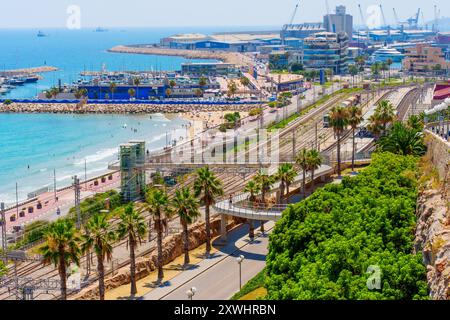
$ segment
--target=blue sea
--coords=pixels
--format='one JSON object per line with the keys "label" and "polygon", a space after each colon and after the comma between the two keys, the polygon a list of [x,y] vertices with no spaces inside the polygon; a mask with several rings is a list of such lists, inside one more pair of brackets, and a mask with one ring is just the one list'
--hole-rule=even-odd
{"label": "blue sea", "polygon": [[[92,115],[22,114],[0,114],[0,202],[13,203],[15,199],[15,183],[18,182],[19,200],[26,199],[28,193],[45,186],[53,187],[53,170],[56,170],[57,188],[71,184],[71,176],[77,174],[84,179],[84,164],[86,160],[88,177],[96,176],[106,171],[108,163],[117,158],[118,145],[133,139],[142,139],[147,141],[147,149],[153,149],[165,146],[167,137],[170,140],[183,136],[182,124],[187,123],[181,119],[169,120],[162,116]],[[77,30],[55,29],[42,29],[48,37],[37,37],[38,29],[0,30],[0,70],[17,69],[47,65],[59,68],[57,72],[43,73],[44,79],[35,84],[29,84],[12,91],[7,98],[28,98],[36,96],[38,92],[58,84],[58,78],[64,83],[71,83],[79,78],[79,73],[84,70],[100,70],[103,66],[108,70],[178,70],[186,59],[179,57],[151,56],[108,53],[107,49],[117,45],[157,43],[160,38],[178,33],[199,32],[209,34],[215,32],[241,30],[237,27],[233,29],[215,28],[194,28],[110,29],[106,32],[95,32],[91,29]]]}

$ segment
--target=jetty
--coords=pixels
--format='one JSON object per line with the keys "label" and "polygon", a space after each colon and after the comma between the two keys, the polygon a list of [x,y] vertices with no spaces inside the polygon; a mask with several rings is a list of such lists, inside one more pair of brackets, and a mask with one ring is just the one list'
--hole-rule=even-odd
{"label": "jetty", "polygon": [[191,59],[203,59],[218,60],[226,63],[230,63],[239,66],[245,66],[249,67],[255,64],[254,63],[251,58],[243,54],[236,52],[212,51],[192,50],[180,49],[164,48],[154,45],[143,45],[131,46],[119,45],[108,50],[108,52],[117,53],[142,54],[151,55],[178,56]]}
{"label": "jetty", "polygon": [[20,69],[8,70],[0,71],[0,75],[3,76],[14,76],[28,74],[33,74],[40,73],[57,71],[59,69],[58,68],[51,66],[40,66],[38,67],[24,68]]}

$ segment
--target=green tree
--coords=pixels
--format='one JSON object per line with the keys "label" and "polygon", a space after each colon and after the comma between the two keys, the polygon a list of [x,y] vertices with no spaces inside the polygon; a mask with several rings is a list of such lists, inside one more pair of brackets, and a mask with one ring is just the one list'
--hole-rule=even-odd
{"label": "green tree", "polygon": [[302,171],[302,193],[304,199],[306,196],[306,173],[308,169],[309,171],[308,150],[304,148],[300,150],[300,151],[297,155],[295,161],[296,163]]}
{"label": "green tree", "polygon": [[3,262],[4,261],[0,261],[0,277],[5,276],[7,273],[7,269]]}
{"label": "green tree", "polygon": [[354,87],[355,83],[355,78],[354,80],[355,76],[359,73],[359,70],[357,66],[353,64],[351,65],[349,65],[348,69],[349,73],[352,77],[352,84]]}
{"label": "green tree", "polygon": [[250,180],[246,185],[244,189],[244,192],[249,193],[249,201],[255,206],[257,198],[257,194],[261,191],[261,187],[256,181],[252,180]]}
{"label": "green tree", "polygon": [[232,97],[236,94],[237,90],[237,86],[235,82],[233,80],[228,83],[228,91],[227,93],[228,97]]}
{"label": "green tree", "polygon": [[393,64],[393,60],[390,58],[389,57],[386,61],[386,64],[388,67],[389,72],[388,77],[388,81],[390,81],[391,77],[391,65]]}
{"label": "green tree", "polygon": [[80,246],[80,238],[72,220],[58,220],[51,225],[44,235],[45,242],[44,246],[39,249],[43,257],[43,263],[48,264],[53,263],[58,269],[58,273],[60,277],[61,289],[61,296],[62,300],[67,300],[67,268],[71,263],[75,263],[78,267],[81,253]]}
{"label": "green tree", "polygon": [[203,75],[201,78],[200,76],[199,82],[199,86],[202,88],[206,86],[207,84],[207,80]]}
{"label": "green tree", "polygon": [[194,192],[196,197],[200,197],[201,202],[205,205],[205,217],[206,239],[206,256],[209,257],[211,249],[211,238],[210,215],[210,208],[215,202],[216,198],[224,194],[222,183],[209,168],[210,167],[206,166],[205,167],[198,169],[196,173],[196,178],[194,182]]}
{"label": "green tree", "polygon": [[166,96],[169,97],[172,95],[173,91],[169,88],[167,88],[165,92]]}
{"label": "green tree", "polygon": [[116,92],[117,88],[117,84],[115,82],[111,82],[109,86],[109,88],[111,95],[111,99],[114,100],[114,93]]}
{"label": "green tree", "polygon": [[352,130],[352,171],[354,171],[355,153],[356,152],[355,147],[355,136],[356,130],[360,124],[364,119],[362,115],[362,111],[361,107],[355,106],[349,106],[347,109],[348,120],[348,124]]}
{"label": "green tree", "polygon": [[83,237],[83,244],[82,246],[84,253],[93,249],[97,257],[97,264],[99,287],[99,296],[100,300],[105,300],[105,286],[104,282],[105,274],[104,261],[111,261],[113,252],[113,244],[116,239],[116,235],[105,215],[97,214],[90,219],[86,225],[86,231]]}
{"label": "green tree", "polygon": [[424,122],[422,118],[420,116],[416,115],[412,115],[408,118],[407,123],[407,125],[408,127],[417,131],[422,131],[424,127]]}
{"label": "green tree", "polygon": [[177,84],[175,80],[170,80],[169,82],[169,86],[173,89]]}
{"label": "green tree", "polygon": [[248,87],[249,83],[250,85],[250,81],[247,77],[243,76],[240,79],[240,83],[243,85],[241,86]]}
{"label": "green tree", "polygon": [[315,171],[321,167],[322,163],[322,157],[319,151],[315,149],[312,149],[308,151],[307,158],[307,166],[309,171],[311,172],[312,190],[314,190],[314,179]]}
{"label": "green tree", "polygon": [[392,122],[395,118],[396,116],[395,109],[392,103],[388,100],[381,100],[377,105],[375,112],[375,115],[382,127],[383,135],[386,131],[387,125]]}
{"label": "green tree", "polygon": [[280,199],[283,199],[285,194],[285,190],[286,190],[288,195],[289,193],[289,188],[292,183],[296,177],[297,173],[293,165],[288,163],[284,163],[286,164],[281,164],[278,168],[277,174],[276,175],[276,179],[280,181]]}
{"label": "green tree", "polygon": [[342,135],[346,129],[348,124],[348,116],[346,108],[340,106],[336,106],[331,109],[330,116],[330,125],[333,129],[335,135],[337,139],[337,170],[338,176],[341,176],[341,156],[340,152],[341,148],[341,139]]}
{"label": "green tree", "polygon": [[401,122],[397,121],[393,125],[392,129],[390,131],[387,135],[381,137],[377,144],[377,145],[382,151],[386,151],[402,155],[407,155],[420,156],[424,155],[426,151],[426,147],[424,143],[423,137],[423,133],[414,129],[407,127]]}
{"label": "green tree", "polygon": [[270,193],[270,191],[272,187],[275,182],[275,177],[270,175],[265,172],[261,171],[260,170],[254,178],[254,181],[261,186],[261,198],[263,205],[266,205],[266,196],[269,191]]}
{"label": "green tree", "polygon": [[132,88],[131,87],[128,91],[128,96],[129,94],[130,99],[134,97],[136,95],[136,91]]}
{"label": "green tree", "polygon": [[136,77],[133,79],[133,83],[136,87],[136,92],[135,90],[136,96],[138,99],[139,97],[139,86],[141,82],[140,78],[139,77]]}
{"label": "green tree", "polygon": [[146,208],[150,213],[154,220],[155,227],[157,234],[157,250],[158,254],[157,258],[158,270],[158,283],[161,283],[164,277],[163,266],[163,250],[162,246],[163,234],[163,230],[164,226],[163,221],[167,219],[171,212],[169,206],[169,197],[167,193],[164,189],[150,189],[146,195]]}
{"label": "green tree", "polygon": [[188,265],[190,263],[189,250],[189,242],[188,225],[192,224],[200,215],[199,207],[199,203],[191,191],[189,187],[184,187],[184,188],[175,190],[175,196],[172,201],[172,205],[175,211],[180,218],[180,222],[183,228],[183,240],[184,248],[183,246],[184,256],[184,265]]}
{"label": "green tree", "polygon": [[144,217],[139,212],[134,209],[133,203],[130,203],[120,215],[120,222],[117,230],[119,238],[128,237],[128,246],[130,253],[130,273],[131,295],[135,295],[137,293],[136,280],[136,268],[135,253],[136,247],[142,243],[142,238],[147,231],[147,226],[145,222]]}

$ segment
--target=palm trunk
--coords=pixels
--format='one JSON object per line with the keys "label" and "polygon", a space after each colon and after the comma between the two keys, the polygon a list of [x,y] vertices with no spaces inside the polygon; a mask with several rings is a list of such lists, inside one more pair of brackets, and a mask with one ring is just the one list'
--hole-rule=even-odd
{"label": "palm trunk", "polygon": [[264,223],[264,222],[262,219],[260,222],[260,230],[263,234],[265,232]]}
{"label": "palm trunk", "polygon": [[130,255],[130,273],[131,295],[133,295],[137,294],[136,278],[135,271],[136,273],[135,260],[135,245],[134,240],[133,240],[130,235],[129,239]]}
{"label": "palm trunk", "polygon": [[209,258],[211,249],[211,239],[210,220],[210,206],[208,202],[205,207],[205,219],[206,237],[206,257]]}
{"label": "palm trunk", "polygon": [[158,283],[159,283],[163,280],[164,276],[163,269],[163,262],[162,258],[163,254],[162,249],[162,242],[163,236],[162,231],[162,225],[160,216],[158,214],[157,221],[156,220],[157,224],[158,225],[157,230],[157,248],[158,254],[157,258],[158,266]]}
{"label": "palm trunk", "polygon": [[59,249],[59,271],[61,287],[61,300],[67,300],[67,288],[66,277],[67,279],[66,270],[66,266],[64,258],[64,250]]}
{"label": "palm trunk", "polygon": [[254,227],[253,220],[249,219],[248,218],[249,228],[249,236],[250,240],[253,240],[254,238]]}
{"label": "palm trunk", "polygon": [[352,131],[353,135],[352,133],[352,172],[354,172],[355,155],[355,130],[353,127]]}
{"label": "palm trunk", "polygon": [[105,293],[104,274],[104,268],[103,259],[101,255],[102,254],[97,254],[97,261],[98,265],[97,267],[99,279],[98,278],[99,284],[99,299],[101,300],[105,300]]}
{"label": "palm trunk", "polygon": [[280,185],[280,202],[283,201],[284,197],[285,184],[283,180]]}
{"label": "palm trunk", "polygon": [[313,193],[314,190],[315,183],[314,178],[315,170],[313,167],[311,170],[311,187]]}
{"label": "palm trunk", "polygon": [[341,135],[340,132],[337,136],[337,167],[338,175],[340,178],[341,174],[341,156],[340,151]]}
{"label": "palm trunk", "polygon": [[306,184],[306,169],[303,169],[303,173],[302,186],[302,190],[303,198],[305,198],[306,194],[305,186]]}
{"label": "palm trunk", "polygon": [[189,244],[188,227],[186,221],[182,220],[183,229],[184,243],[184,265],[188,265],[190,263],[189,250]]}

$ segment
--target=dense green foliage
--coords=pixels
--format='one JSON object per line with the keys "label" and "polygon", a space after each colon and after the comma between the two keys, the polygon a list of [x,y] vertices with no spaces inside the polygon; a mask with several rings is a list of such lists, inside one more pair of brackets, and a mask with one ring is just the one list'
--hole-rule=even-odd
{"label": "dense green foliage", "polygon": [[3,261],[0,261],[0,276],[2,276],[6,274],[7,270],[6,266],[4,265]]}
{"label": "dense green foliage", "polygon": [[[109,210],[113,210],[118,207],[122,205],[121,195],[115,190],[111,190],[106,192],[96,194],[92,197],[88,198],[80,202],[81,213],[81,217],[83,221],[96,214],[102,210],[106,210],[106,199],[109,199]],[[72,207],[69,212],[69,217],[70,217],[76,220],[76,216],[75,207]]]}
{"label": "dense green foliage", "polygon": [[[422,132],[420,128],[416,128],[408,126],[405,126],[402,122],[397,121],[393,125],[391,129],[389,130],[387,135],[381,137],[379,141],[377,141],[377,146],[380,150],[394,153],[402,155],[409,155],[420,156],[424,155],[426,151],[426,147],[424,141],[424,137]],[[420,124],[416,123],[411,123],[412,126],[420,126]]]}
{"label": "dense green foliage", "polygon": [[229,300],[238,300],[249,293],[259,288],[264,286],[264,284],[266,277],[266,272],[264,268],[263,270],[245,284],[240,291],[233,295],[233,297]]}
{"label": "dense green foliage", "polygon": [[[421,261],[421,256],[412,254],[417,192],[417,159],[410,156],[400,156],[389,153],[374,154],[372,164],[356,177],[345,177],[340,184],[330,184],[317,191],[307,199],[287,209],[270,237],[269,253],[267,257],[267,278],[268,299],[427,299],[426,270]],[[368,289],[367,282],[371,274],[366,272],[370,265],[380,266],[381,272],[381,289]]]}

